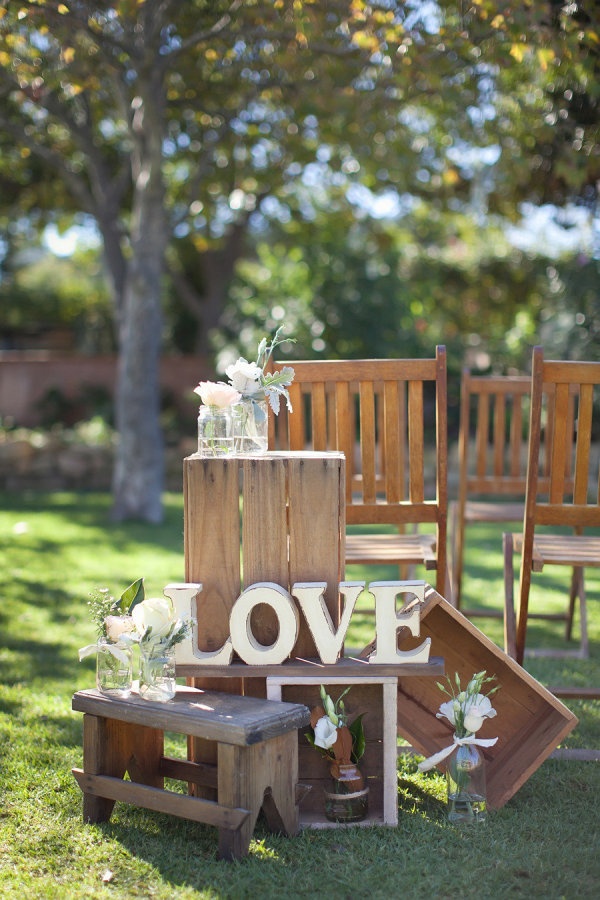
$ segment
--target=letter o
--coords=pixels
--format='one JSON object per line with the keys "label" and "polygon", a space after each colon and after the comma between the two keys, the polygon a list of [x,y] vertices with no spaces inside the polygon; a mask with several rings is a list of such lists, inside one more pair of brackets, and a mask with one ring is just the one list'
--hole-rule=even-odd
{"label": "letter o", "polygon": [[[273,583],[257,583],[244,590],[234,605],[230,615],[230,630],[232,643],[235,650],[248,665],[273,665],[280,664],[291,655],[298,636],[299,626],[299,614],[292,597],[284,588]],[[251,615],[254,607],[264,604],[272,608],[278,620],[279,632],[276,642],[267,646],[260,644],[255,637],[251,628]]]}

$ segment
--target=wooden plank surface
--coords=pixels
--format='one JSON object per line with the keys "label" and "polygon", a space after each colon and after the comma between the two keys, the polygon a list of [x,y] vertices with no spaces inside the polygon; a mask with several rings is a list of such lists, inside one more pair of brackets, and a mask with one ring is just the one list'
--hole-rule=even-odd
{"label": "wooden plank surface", "polygon": [[[208,676],[235,676],[247,678],[274,676],[302,676],[312,672],[318,674],[319,679],[324,681],[328,678],[339,677],[346,679],[344,683],[358,675],[371,675],[375,679],[379,676],[401,676],[405,678],[418,678],[444,675],[444,661],[442,657],[431,657],[428,663],[386,664],[370,664],[368,660],[350,656],[339,659],[335,666],[323,664],[318,658],[292,658],[279,665],[269,665],[249,666],[240,662],[225,666],[201,666]],[[184,677],[198,674],[199,667],[184,666],[177,666],[177,675]]]}
{"label": "wooden plank surface", "polygon": [[105,696],[95,689],[77,692],[73,697],[72,706],[74,710],[109,719],[114,719],[158,729],[200,737],[219,742],[237,745],[249,745],[304,726],[309,720],[309,710],[304,706],[230,694],[184,689],[179,689],[175,699],[166,704],[147,701],[134,694],[124,700]]}
{"label": "wooden plank surface", "polygon": [[184,536],[185,578],[188,583],[201,583],[204,587],[198,596],[197,611],[199,649],[207,651],[221,649],[229,635],[229,614],[240,592],[239,466],[237,459],[211,459],[192,457],[184,460]]}
{"label": "wooden plank surface", "polygon": [[[287,540],[288,529],[287,518],[287,475],[284,460],[273,458],[261,459],[254,457],[242,461],[242,559],[244,588],[259,582],[271,582],[287,588],[289,582]],[[278,623],[274,610],[263,604],[255,609],[251,617],[252,632],[259,643],[269,647],[274,643],[278,634]]]}
{"label": "wooden plank surface", "polygon": [[[297,582],[325,582],[327,586],[324,597],[334,627],[339,626],[340,614],[339,582],[343,580],[344,552],[343,535],[344,523],[343,504],[345,475],[343,454],[333,453],[312,464],[304,458],[288,459],[289,572],[290,586]],[[315,644],[305,619],[301,616],[299,636],[294,649],[294,656],[313,657],[317,655]]]}

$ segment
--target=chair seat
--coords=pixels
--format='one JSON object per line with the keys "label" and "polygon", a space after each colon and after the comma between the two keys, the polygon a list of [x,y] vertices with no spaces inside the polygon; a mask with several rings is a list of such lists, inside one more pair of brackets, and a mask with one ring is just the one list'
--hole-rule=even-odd
{"label": "chair seat", "polygon": [[523,521],[524,505],[522,502],[503,502],[467,501],[465,505],[464,518],[467,523],[485,522],[490,523],[502,522]]}
{"label": "chair seat", "polygon": [[427,570],[437,568],[436,553],[436,540],[433,534],[413,534],[409,535],[393,534],[351,534],[346,536],[346,548],[345,555],[347,564],[360,564],[379,563],[384,564],[411,565],[424,564]]}
{"label": "chair seat", "polygon": [[[572,535],[536,535],[534,539],[533,554],[533,571],[541,571],[545,564],[590,567],[600,567],[600,537]],[[522,552],[522,534],[514,535],[514,545],[517,552]]]}

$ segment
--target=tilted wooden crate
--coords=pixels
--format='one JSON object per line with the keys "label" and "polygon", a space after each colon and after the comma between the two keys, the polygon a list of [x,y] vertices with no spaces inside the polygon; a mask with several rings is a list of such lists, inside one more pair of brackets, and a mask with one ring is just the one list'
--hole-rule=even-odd
{"label": "tilted wooden crate", "polygon": [[[432,588],[428,588],[421,616],[421,634],[419,640],[431,636],[431,654],[444,657],[446,673],[453,677],[457,671],[464,687],[473,674],[485,670],[490,675],[496,676],[500,689],[492,698],[498,716],[487,720],[477,735],[483,738],[499,737],[494,747],[482,749],[486,762],[488,804],[493,808],[500,808],[508,801],[578,723],[576,716],[563,704]],[[429,756],[451,743],[453,729],[446,719],[435,718],[440,705],[446,698],[436,685],[436,679],[398,678],[398,731],[425,755]],[[409,637],[400,643],[403,649],[408,649],[414,641]]]}

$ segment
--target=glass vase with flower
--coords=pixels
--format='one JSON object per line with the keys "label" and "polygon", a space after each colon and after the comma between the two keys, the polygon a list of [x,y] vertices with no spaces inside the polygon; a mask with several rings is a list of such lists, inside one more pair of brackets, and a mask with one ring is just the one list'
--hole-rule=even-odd
{"label": "glass vase with flower", "polygon": [[486,719],[496,717],[496,711],[492,706],[489,697],[498,690],[499,686],[492,688],[486,695],[481,692],[484,685],[496,679],[486,676],[486,670],[472,676],[464,690],[462,689],[459,675],[455,672],[454,681],[448,677],[446,686],[438,682],[438,687],[451,699],[441,704],[437,717],[446,719],[455,727],[452,744],[420,763],[418,767],[420,771],[427,771],[445,760],[446,767],[448,818],[452,824],[485,823],[487,816],[485,761],[481,749],[495,745],[497,738],[477,738],[476,733],[482,726]]}
{"label": "glass vase with flower", "polygon": [[264,454],[268,448],[268,416],[270,408],[275,415],[279,415],[281,398],[285,400],[288,410],[292,411],[288,389],[294,378],[293,368],[286,366],[276,372],[270,372],[266,369],[276,347],[293,339],[279,337],[283,327],[279,327],[269,344],[265,337],[260,341],[255,362],[250,362],[242,356],[225,370],[232,386],[239,392],[240,399],[234,406],[234,429],[237,453]]}
{"label": "glass vase with flower", "polygon": [[124,698],[131,694],[133,681],[133,659],[132,648],[135,641],[135,625],[131,613],[136,604],[143,598],[144,592],[143,579],[138,579],[126,588],[118,600],[112,596],[107,588],[96,589],[91,595],[89,605],[97,631],[97,642],[79,649],[79,659],[82,660],[91,654],[96,654],[96,684],[99,691],[108,696]]}
{"label": "glass vase with flower", "polygon": [[321,684],[320,693],[322,704],[311,709],[310,731],[305,735],[310,744],[321,752],[330,763],[329,770],[330,779],[327,781],[324,792],[324,807],[325,817],[332,822],[349,824],[364,820],[368,812],[368,798],[369,790],[358,764],[364,753],[365,747],[365,738],[361,714],[349,724],[343,699],[351,688],[346,688],[334,703]]}
{"label": "glass vase with flower", "polygon": [[233,407],[241,398],[240,393],[230,385],[220,382],[201,382],[194,390],[201,397],[202,403],[199,410],[198,421],[198,453],[205,457],[220,457],[232,454],[235,450],[235,441]]}
{"label": "glass vase with flower", "polygon": [[176,690],[175,646],[187,636],[192,625],[192,621],[178,618],[170,600],[164,597],[149,598],[138,604],[132,612],[140,652],[139,693],[142,698],[150,701],[167,702],[175,696]]}

